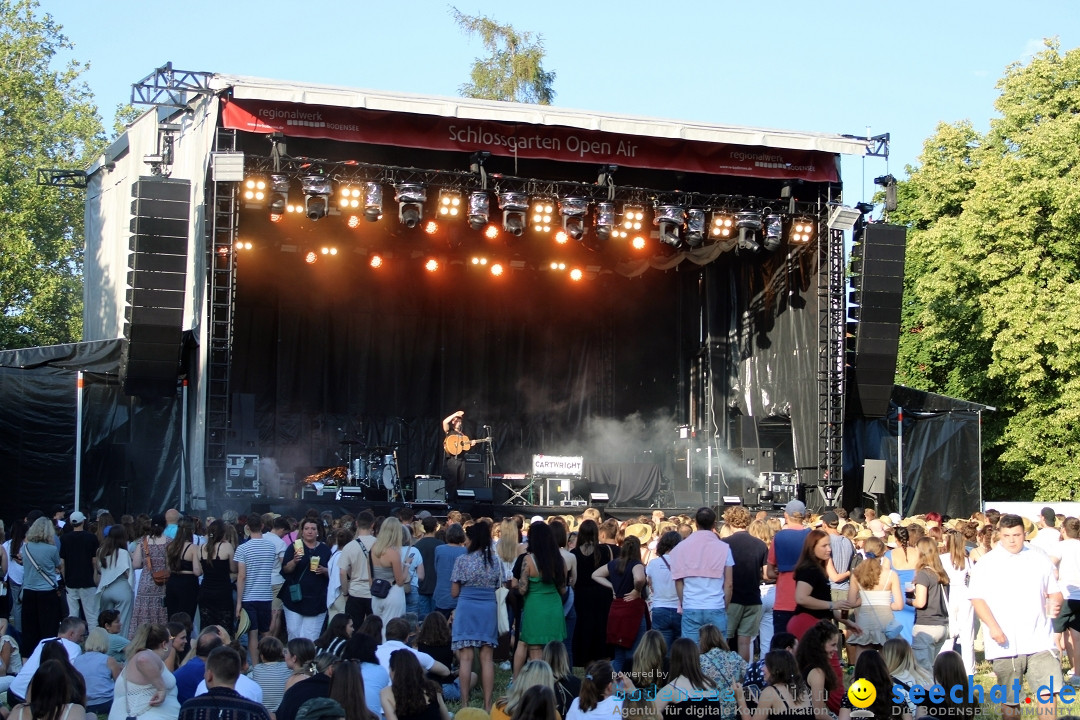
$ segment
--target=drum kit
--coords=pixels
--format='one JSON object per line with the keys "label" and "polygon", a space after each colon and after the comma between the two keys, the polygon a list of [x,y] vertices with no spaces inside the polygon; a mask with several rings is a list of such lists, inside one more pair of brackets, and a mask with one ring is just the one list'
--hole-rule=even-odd
{"label": "drum kit", "polygon": [[[355,440],[346,440],[340,443],[346,447],[347,484],[352,487],[370,490],[385,489],[388,501],[404,500],[398,471],[397,454],[397,444],[383,446],[363,447],[365,443]],[[353,451],[355,446],[361,446],[355,458]]]}

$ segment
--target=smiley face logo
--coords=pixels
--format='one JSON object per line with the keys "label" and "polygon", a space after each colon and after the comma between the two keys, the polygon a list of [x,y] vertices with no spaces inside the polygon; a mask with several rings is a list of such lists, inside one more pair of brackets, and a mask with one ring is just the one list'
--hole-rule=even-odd
{"label": "smiley face logo", "polygon": [[859,709],[863,709],[867,708],[873,704],[876,698],[876,689],[872,683],[865,679],[860,679],[852,683],[848,691],[848,698],[852,705]]}

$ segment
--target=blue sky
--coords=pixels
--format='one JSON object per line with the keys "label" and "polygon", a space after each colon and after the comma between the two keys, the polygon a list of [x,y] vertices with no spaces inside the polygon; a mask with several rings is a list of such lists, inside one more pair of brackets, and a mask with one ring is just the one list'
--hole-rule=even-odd
{"label": "blue sky", "polygon": [[[994,113],[995,85],[1009,63],[1028,59],[1046,37],[1058,36],[1063,51],[1080,46],[1080,4],[1074,0],[891,2],[732,2],[724,0],[494,2],[489,0],[462,0],[455,5],[464,13],[482,14],[544,36],[547,69],[557,72],[555,104],[570,108],[739,125],[837,133],[892,133],[891,159],[846,159],[843,171],[849,204],[873,193],[872,177],[890,172],[900,177],[938,123],[969,119],[982,131]],[[479,40],[461,34],[445,3],[420,0],[396,3],[359,0],[307,3],[272,0],[187,0],[181,4],[141,0],[42,0],[41,9],[53,15],[75,46],[70,56],[91,63],[85,76],[109,125],[115,106],[130,99],[130,85],[169,60],[178,68],[426,94],[455,95],[482,49]]]}

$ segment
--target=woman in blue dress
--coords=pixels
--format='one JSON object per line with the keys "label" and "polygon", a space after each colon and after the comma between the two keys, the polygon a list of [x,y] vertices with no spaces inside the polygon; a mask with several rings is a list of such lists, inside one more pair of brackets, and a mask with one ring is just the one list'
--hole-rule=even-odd
{"label": "woman in blue dress", "polygon": [[451,649],[458,654],[462,706],[467,706],[471,687],[474,648],[480,648],[481,681],[484,697],[484,712],[491,712],[495,676],[493,650],[498,644],[497,613],[495,591],[505,580],[503,566],[492,549],[491,526],[484,521],[470,526],[468,534],[468,552],[455,560],[451,581],[451,595],[458,601],[452,626]]}
{"label": "woman in blue dress", "polygon": [[[894,537],[896,541],[896,547],[885,554],[899,578],[901,587],[907,592],[909,588],[913,588],[913,581],[915,573],[915,567],[919,558],[919,551],[910,540],[910,535],[907,527],[902,526],[894,528]],[[909,604],[902,610],[894,612],[894,618],[902,624],[902,636],[910,643],[912,639],[912,630],[915,619],[915,608]]]}

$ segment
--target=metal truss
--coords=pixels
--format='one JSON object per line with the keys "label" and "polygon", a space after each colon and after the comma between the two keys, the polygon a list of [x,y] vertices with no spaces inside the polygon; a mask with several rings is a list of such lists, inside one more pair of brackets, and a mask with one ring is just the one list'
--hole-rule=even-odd
{"label": "metal truss", "polygon": [[844,231],[831,229],[819,244],[818,297],[819,307],[818,362],[819,412],[819,477],[813,480],[823,488],[829,504],[839,504],[839,495],[831,496],[842,486],[845,358],[845,292]]}
{"label": "metal truss", "polygon": [[214,92],[209,86],[209,80],[214,73],[196,71],[176,70],[169,61],[132,86],[131,103],[138,105],[149,105],[182,108],[187,106],[189,94],[200,95],[208,95]]}
{"label": "metal truss", "polygon": [[60,187],[67,187],[83,189],[87,188],[87,175],[85,170],[75,170],[51,168],[37,168],[37,185],[41,186]]}

